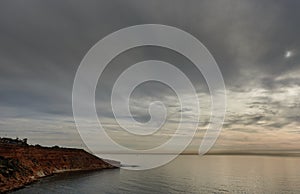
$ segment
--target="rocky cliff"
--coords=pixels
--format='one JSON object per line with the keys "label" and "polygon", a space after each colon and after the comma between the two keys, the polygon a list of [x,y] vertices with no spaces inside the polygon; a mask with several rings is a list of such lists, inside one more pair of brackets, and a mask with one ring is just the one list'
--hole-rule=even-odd
{"label": "rocky cliff", "polygon": [[51,148],[47,147],[27,145],[28,144],[22,145],[14,144],[0,141],[0,193],[6,192],[12,190],[22,187],[27,184],[31,183],[41,177],[48,176],[53,174],[67,171],[90,170],[94,170],[110,168],[114,168],[116,167],[95,156],[81,149],[64,148],[54,147]]}

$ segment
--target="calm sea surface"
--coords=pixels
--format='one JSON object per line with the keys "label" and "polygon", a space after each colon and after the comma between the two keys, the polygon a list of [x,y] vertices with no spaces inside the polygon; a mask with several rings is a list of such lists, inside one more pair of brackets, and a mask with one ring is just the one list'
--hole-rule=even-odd
{"label": "calm sea surface", "polygon": [[33,194],[38,193],[44,194],[51,193],[150,193],[300,193],[300,158],[294,157],[251,156],[206,156],[202,157],[196,156],[180,156],[170,163],[162,167],[145,171],[133,171],[118,169],[79,173],[62,174],[42,179],[42,180],[23,189],[13,192],[18,194],[27,193]]}

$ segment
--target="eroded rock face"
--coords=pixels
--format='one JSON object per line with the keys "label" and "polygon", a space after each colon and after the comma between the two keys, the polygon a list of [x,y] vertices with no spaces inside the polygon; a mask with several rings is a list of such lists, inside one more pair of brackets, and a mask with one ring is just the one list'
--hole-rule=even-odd
{"label": "eroded rock face", "polygon": [[19,188],[36,180],[41,177],[47,176],[52,174],[66,171],[89,170],[93,170],[111,168],[115,168],[115,167],[99,158],[81,149],[63,148],[53,147],[51,148],[38,146],[18,145],[0,143],[0,192],[4,192]]}

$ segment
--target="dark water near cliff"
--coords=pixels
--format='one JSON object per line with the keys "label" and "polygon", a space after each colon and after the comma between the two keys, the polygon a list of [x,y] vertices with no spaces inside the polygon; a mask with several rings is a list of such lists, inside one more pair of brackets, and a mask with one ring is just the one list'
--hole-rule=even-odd
{"label": "dark water near cliff", "polygon": [[14,193],[18,194],[27,193],[41,193],[45,194],[50,193],[145,193],[300,193],[300,158],[294,157],[251,156],[207,156],[203,157],[195,156],[181,156],[172,162],[162,167],[145,171],[131,171],[119,169],[107,170],[92,172],[61,174],[56,176],[45,178],[38,182]]}

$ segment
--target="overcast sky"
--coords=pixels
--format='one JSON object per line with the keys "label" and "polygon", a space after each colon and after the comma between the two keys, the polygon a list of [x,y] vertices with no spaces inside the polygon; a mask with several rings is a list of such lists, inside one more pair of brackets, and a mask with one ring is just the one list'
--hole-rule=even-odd
{"label": "overcast sky", "polygon": [[[105,36],[119,29],[133,25],[151,23],[170,25],[189,32],[203,43],[215,58],[223,75],[227,91],[227,112],[222,132],[213,150],[218,151],[278,151],[283,152],[300,150],[300,98],[300,37],[300,0],[270,1],[250,0],[244,1],[217,0],[197,1],[162,0],[144,1],[137,0],[83,1],[50,0],[41,1],[29,0],[25,1],[5,0],[0,2],[0,136],[17,137],[28,137],[30,143],[38,143],[46,145],[84,146],[76,129],[72,114],[72,87],[76,71],[83,57],[92,46]],[[179,68],[191,79],[197,90],[202,110],[198,133],[187,151],[196,152],[207,125],[210,105],[208,90],[200,72],[184,57],[170,50],[156,47],[144,47],[129,50],[114,59],[99,81],[96,94],[96,102],[98,114],[108,132],[118,142],[129,147],[147,148],[161,144],[173,134],[176,127],[179,113],[176,97],[171,89],[159,83],[149,83],[139,86],[133,94],[131,102],[132,113],[138,121],[144,122],[150,119],[146,109],[153,100],[162,100],[167,105],[170,115],[163,131],[152,137],[140,139],[132,136],[121,130],[114,120],[109,101],[112,85],[120,73],[134,63],[148,59],[163,60],[173,64]],[[188,117],[184,122],[189,123]]]}

